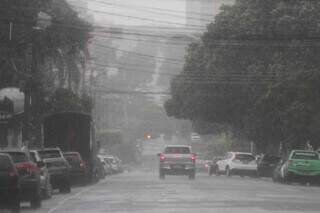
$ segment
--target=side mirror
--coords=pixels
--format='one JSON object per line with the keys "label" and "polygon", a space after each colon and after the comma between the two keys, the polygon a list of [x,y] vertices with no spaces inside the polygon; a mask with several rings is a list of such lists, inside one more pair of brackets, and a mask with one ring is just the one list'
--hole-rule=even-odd
{"label": "side mirror", "polygon": [[43,161],[38,161],[37,163],[37,167],[40,168],[44,167],[45,165]]}
{"label": "side mirror", "polygon": [[161,155],[161,153],[158,153],[157,156],[160,157]]}

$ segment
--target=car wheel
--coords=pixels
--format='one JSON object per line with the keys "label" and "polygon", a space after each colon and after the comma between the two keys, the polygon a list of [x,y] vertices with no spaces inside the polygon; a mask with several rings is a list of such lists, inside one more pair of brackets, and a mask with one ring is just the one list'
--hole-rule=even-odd
{"label": "car wheel", "polygon": [[65,182],[61,187],[60,189],[59,187],[59,191],[62,193],[71,193],[71,185],[69,180],[65,180]]}
{"label": "car wheel", "polygon": [[272,179],[274,183],[275,181],[275,183],[279,181],[277,179],[273,174]]}
{"label": "car wheel", "polygon": [[226,168],[226,175],[230,177],[232,176],[231,171],[228,165]]}
{"label": "car wheel", "polygon": [[12,213],[20,213],[20,199],[19,198],[15,198],[12,202],[11,209],[10,209]]}
{"label": "car wheel", "polygon": [[39,191],[34,194],[32,199],[30,203],[31,207],[31,208],[35,209],[36,208],[40,208],[41,206],[41,202],[42,204],[41,200],[41,196]]}
{"label": "car wheel", "polygon": [[220,173],[219,168],[218,166],[215,170],[215,172],[216,176],[220,176]]}
{"label": "car wheel", "polygon": [[159,173],[159,177],[162,181],[163,180],[165,179],[165,175],[164,172],[160,170]]}
{"label": "car wheel", "polygon": [[51,184],[49,183],[48,183],[45,193],[45,197],[46,199],[50,199],[52,197],[53,189]]}
{"label": "car wheel", "polygon": [[189,180],[195,180],[195,172],[194,172],[190,174],[189,175]]}
{"label": "car wheel", "polygon": [[291,184],[291,177],[288,175],[283,178],[283,183],[287,184]]}

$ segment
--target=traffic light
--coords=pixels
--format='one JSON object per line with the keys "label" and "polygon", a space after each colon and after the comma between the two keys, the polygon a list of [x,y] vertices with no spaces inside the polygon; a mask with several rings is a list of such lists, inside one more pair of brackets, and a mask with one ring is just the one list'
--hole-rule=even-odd
{"label": "traffic light", "polygon": [[151,135],[152,134],[146,133],[144,135],[144,139],[146,140],[150,140],[152,138]]}

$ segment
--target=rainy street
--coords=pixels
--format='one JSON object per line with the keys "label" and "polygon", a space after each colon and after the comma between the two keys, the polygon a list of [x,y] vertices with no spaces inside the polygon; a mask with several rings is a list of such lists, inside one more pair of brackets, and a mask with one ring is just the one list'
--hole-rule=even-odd
{"label": "rainy street", "polygon": [[274,184],[271,179],[258,179],[234,177],[216,176],[209,176],[204,173],[198,174],[196,180],[190,181],[187,177],[179,176],[169,176],[164,180],[159,180],[157,170],[144,168],[109,177],[95,185],[87,187],[78,187],[74,188],[72,193],[67,195],[56,195],[51,199],[43,202],[43,207],[36,211],[32,210],[27,206],[22,208],[22,212],[53,213],[65,213],[74,212],[78,213],[95,212],[110,212],[114,213],[127,212],[152,212],[156,213],[169,212],[189,213],[198,212],[204,213],[221,212],[239,212],[237,213],[248,212],[260,213],[269,212],[319,212],[320,207],[319,198],[320,188],[312,186],[290,185]]}
{"label": "rainy street", "polygon": [[320,213],[320,1],[302,0],[295,1],[281,0],[0,0],[0,213],[205,213]]}

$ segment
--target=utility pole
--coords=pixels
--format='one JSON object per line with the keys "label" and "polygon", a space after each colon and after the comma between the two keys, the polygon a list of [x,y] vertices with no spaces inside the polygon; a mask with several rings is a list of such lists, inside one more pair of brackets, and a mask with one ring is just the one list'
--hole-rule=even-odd
{"label": "utility pole", "polygon": [[36,105],[39,101],[36,93],[37,85],[40,83],[38,78],[39,76],[39,60],[41,56],[39,52],[39,41],[41,41],[40,35],[43,30],[51,24],[51,17],[45,13],[41,12],[39,8],[38,8],[37,12],[34,16],[32,23],[34,23],[30,30],[31,32],[31,37],[26,53],[26,61],[28,62],[26,68],[26,81],[24,87],[24,92],[25,96],[24,103],[24,112],[23,137],[23,141],[30,141],[31,137],[31,129],[32,107]]}

